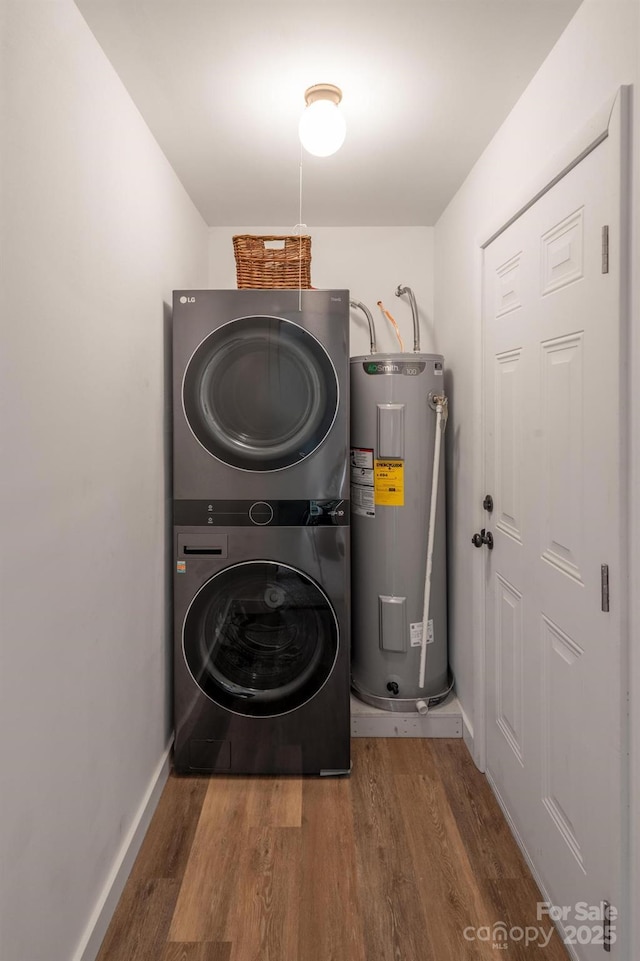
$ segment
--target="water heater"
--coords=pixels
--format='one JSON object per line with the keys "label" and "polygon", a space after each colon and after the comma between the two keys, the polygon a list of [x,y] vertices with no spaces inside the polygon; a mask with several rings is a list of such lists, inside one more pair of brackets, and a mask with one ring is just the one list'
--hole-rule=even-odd
{"label": "water heater", "polygon": [[[436,432],[444,427],[436,413],[438,397],[444,395],[444,360],[441,355],[421,353],[375,354],[351,358],[351,464],[352,556],[352,685],[359,699],[392,712],[422,710],[446,696],[451,687],[447,651],[446,554],[444,456],[440,456],[435,505],[432,500]],[[429,607],[425,642],[426,664],[423,669],[423,687],[419,686],[423,638],[423,612],[429,526],[432,508],[435,512]]]}

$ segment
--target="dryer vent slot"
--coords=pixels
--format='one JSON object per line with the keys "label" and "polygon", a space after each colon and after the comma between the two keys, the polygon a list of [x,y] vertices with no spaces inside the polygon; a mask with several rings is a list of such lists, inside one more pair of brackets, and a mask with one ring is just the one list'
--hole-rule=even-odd
{"label": "dryer vent slot", "polygon": [[185,545],[182,552],[186,555],[214,555],[221,556],[223,552],[222,548],[218,547],[217,548],[193,547]]}

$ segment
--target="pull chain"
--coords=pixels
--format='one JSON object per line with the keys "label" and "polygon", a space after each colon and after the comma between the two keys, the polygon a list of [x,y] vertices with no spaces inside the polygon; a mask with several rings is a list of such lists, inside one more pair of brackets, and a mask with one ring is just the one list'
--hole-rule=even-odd
{"label": "pull chain", "polygon": [[299,218],[298,222],[299,236],[299,300],[298,311],[302,312],[302,195],[303,173],[303,167],[302,146],[301,144],[300,151],[299,176]]}

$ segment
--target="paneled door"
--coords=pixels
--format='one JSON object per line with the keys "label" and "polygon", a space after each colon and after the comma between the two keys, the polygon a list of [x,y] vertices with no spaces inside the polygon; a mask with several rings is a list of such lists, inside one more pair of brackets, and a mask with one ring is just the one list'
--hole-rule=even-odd
{"label": "paneled door", "polygon": [[483,516],[495,542],[493,550],[484,545],[486,580],[487,771],[553,904],[565,909],[566,932],[582,927],[573,950],[584,961],[604,957],[598,921],[581,919],[578,903],[595,906],[607,901],[617,908],[620,894],[621,774],[621,632],[624,597],[621,392],[621,151],[619,134],[612,128],[606,138],[494,240],[485,250],[484,290],[485,479],[494,509]]}

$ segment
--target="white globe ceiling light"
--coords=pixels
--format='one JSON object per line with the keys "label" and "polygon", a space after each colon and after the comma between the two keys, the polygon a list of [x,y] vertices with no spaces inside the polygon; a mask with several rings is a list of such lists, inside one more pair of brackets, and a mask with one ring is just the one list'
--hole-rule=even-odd
{"label": "white globe ceiling light", "polygon": [[342,92],[337,86],[330,84],[316,84],[305,91],[306,106],[299,123],[299,137],[304,148],[313,155],[323,157],[333,154],[342,146],[346,133],[346,124],[338,106],[342,98]]}

